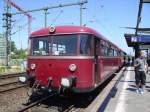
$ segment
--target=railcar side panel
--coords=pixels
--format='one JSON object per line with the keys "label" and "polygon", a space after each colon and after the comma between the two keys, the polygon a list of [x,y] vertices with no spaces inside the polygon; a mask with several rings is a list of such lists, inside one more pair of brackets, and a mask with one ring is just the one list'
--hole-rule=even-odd
{"label": "railcar side panel", "polygon": [[108,74],[112,74],[113,73],[119,68],[118,59],[119,58],[108,57],[110,58],[106,57],[101,57],[102,62],[101,60],[102,64],[101,63],[102,68],[102,75],[103,79],[105,76],[106,78]]}

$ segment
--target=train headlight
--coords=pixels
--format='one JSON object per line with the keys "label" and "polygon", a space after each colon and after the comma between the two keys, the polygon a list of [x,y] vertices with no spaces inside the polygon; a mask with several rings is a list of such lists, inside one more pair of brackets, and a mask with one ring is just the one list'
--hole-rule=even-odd
{"label": "train headlight", "polygon": [[61,78],[61,84],[63,87],[67,87],[67,88],[71,87],[71,83],[69,79],[67,78]]}
{"label": "train headlight", "polygon": [[74,64],[70,64],[69,66],[69,70],[72,72],[74,72],[76,70],[77,66]]}
{"label": "train headlight", "polygon": [[21,76],[19,77],[18,78],[19,82],[24,83],[28,80],[27,79],[25,76]]}
{"label": "train headlight", "polygon": [[37,64],[31,64],[30,68],[33,69],[35,69],[36,65]]}

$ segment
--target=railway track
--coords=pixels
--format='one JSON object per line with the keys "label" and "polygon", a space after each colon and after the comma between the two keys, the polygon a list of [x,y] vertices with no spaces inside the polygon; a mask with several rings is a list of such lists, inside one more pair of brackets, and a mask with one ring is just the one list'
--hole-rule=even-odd
{"label": "railway track", "polygon": [[0,80],[3,79],[11,78],[20,76],[25,74],[27,72],[19,72],[21,73],[17,73],[5,74],[0,74]]}
{"label": "railway track", "polygon": [[17,77],[22,75],[26,73],[24,72],[20,73],[16,73],[10,74],[0,75],[0,93],[2,93],[14,90],[20,88],[27,86],[24,84],[19,83]]}
{"label": "railway track", "polygon": [[72,110],[76,110],[75,109],[74,105],[72,105],[68,107],[64,112],[68,112]]}
{"label": "railway track", "polygon": [[1,84],[0,87],[0,93],[2,93],[10,91],[21,88],[26,86],[26,84],[20,84],[17,80],[16,82],[12,82],[4,84]]}
{"label": "railway track", "polygon": [[[87,96],[83,95],[79,97],[77,95],[73,100],[63,99],[59,98],[61,99],[58,98],[58,99],[53,98],[55,99],[51,98],[55,95],[48,96],[48,98],[46,97],[42,99],[40,99],[37,101],[28,106],[25,107],[18,111],[19,112],[24,112],[28,111],[32,112],[33,110],[33,112],[37,111],[41,109],[46,110],[46,112],[47,112],[47,110],[53,111],[64,112],[83,112],[84,110],[95,98],[97,96],[105,85],[108,85],[106,84],[102,85],[103,87],[101,87],[100,86],[99,91],[97,91],[92,94],[86,95]],[[46,108],[44,107],[45,105],[46,107]],[[91,96],[92,98],[90,98]],[[90,99],[94,99],[92,100]],[[48,101],[49,100],[51,101]],[[67,100],[69,101],[66,101]]]}
{"label": "railway track", "polygon": [[18,111],[19,112],[23,112],[30,111],[30,112],[34,111],[32,112],[37,111],[42,108],[44,108],[41,110],[46,110],[46,111],[50,110],[48,111],[52,110],[51,111],[66,112],[81,112],[84,110],[82,108],[78,108],[74,106],[76,105],[71,105],[67,107],[64,109],[61,108],[63,107],[53,106],[51,108],[51,106],[47,108],[48,107],[41,107],[44,106],[42,103],[47,100],[54,96],[55,95],[57,94],[53,94],[51,95],[50,95],[39,100],[35,102],[30,105],[25,107]]}
{"label": "railway track", "polygon": [[65,110],[62,112],[82,112],[84,110],[81,108],[76,108],[75,105],[72,105],[70,106]]}
{"label": "railway track", "polygon": [[44,97],[45,98],[42,98],[32,103],[27,106],[26,106],[17,112],[24,112],[31,109],[36,106],[43,102],[56,95],[58,93],[53,93],[49,95]]}
{"label": "railway track", "polygon": [[[45,96],[47,97],[43,97],[41,98],[40,96],[39,100],[33,102],[27,106],[23,106],[21,110],[18,110],[18,112],[23,112],[30,111],[30,112],[34,111],[34,109],[38,111],[38,109],[49,110],[61,112],[83,112],[83,110],[88,106],[80,106],[84,103],[80,103],[83,102],[81,101],[88,102],[83,99],[82,100],[74,101],[73,102],[69,100],[66,102],[69,102],[65,104],[66,101],[63,98],[64,102],[63,104],[63,101],[58,100],[58,102],[56,99],[52,99],[54,98],[52,97],[56,95],[56,93],[53,94]],[[13,82],[0,84],[0,93],[2,93],[13,90],[23,87],[27,86],[25,85],[21,85],[17,82],[19,81],[13,81]],[[10,80],[14,77],[10,78],[9,76],[9,78],[5,78],[5,80]],[[15,75],[13,76],[17,78],[18,75]],[[61,111],[58,110],[59,107]],[[78,97],[74,98],[77,99],[78,99]],[[46,108],[44,107],[41,106],[46,106]],[[51,100],[53,100],[52,102],[51,104]],[[89,96],[88,94],[87,97]],[[5,87],[5,91],[4,89]],[[62,111],[61,109],[62,107]],[[89,103],[90,105],[90,102]]]}

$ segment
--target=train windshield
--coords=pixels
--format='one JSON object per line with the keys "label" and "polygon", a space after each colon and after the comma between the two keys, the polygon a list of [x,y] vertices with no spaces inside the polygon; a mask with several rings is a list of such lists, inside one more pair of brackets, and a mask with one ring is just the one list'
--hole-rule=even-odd
{"label": "train windshield", "polygon": [[59,36],[52,36],[40,37],[32,38],[31,53],[31,55],[36,55],[40,56],[49,55],[58,55],[56,56],[63,55],[76,55],[77,53],[77,35],[61,35]]}
{"label": "train windshield", "polygon": [[80,55],[92,55],[93,53],[93,38],[92,40],[91,35],[81,34],[80,37]]}

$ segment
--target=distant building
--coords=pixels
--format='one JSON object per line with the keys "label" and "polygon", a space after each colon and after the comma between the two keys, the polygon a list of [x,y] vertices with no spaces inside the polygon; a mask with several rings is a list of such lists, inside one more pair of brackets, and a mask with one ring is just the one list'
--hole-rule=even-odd
{"label": "distant building", "polygon": [[5,48],[6,50],[5,45],[5,37],[4,39],[2,34],[0,34],[0,66],[5,65],[6,61],[5,63],[5,56],[6,58],[5,53]]}

